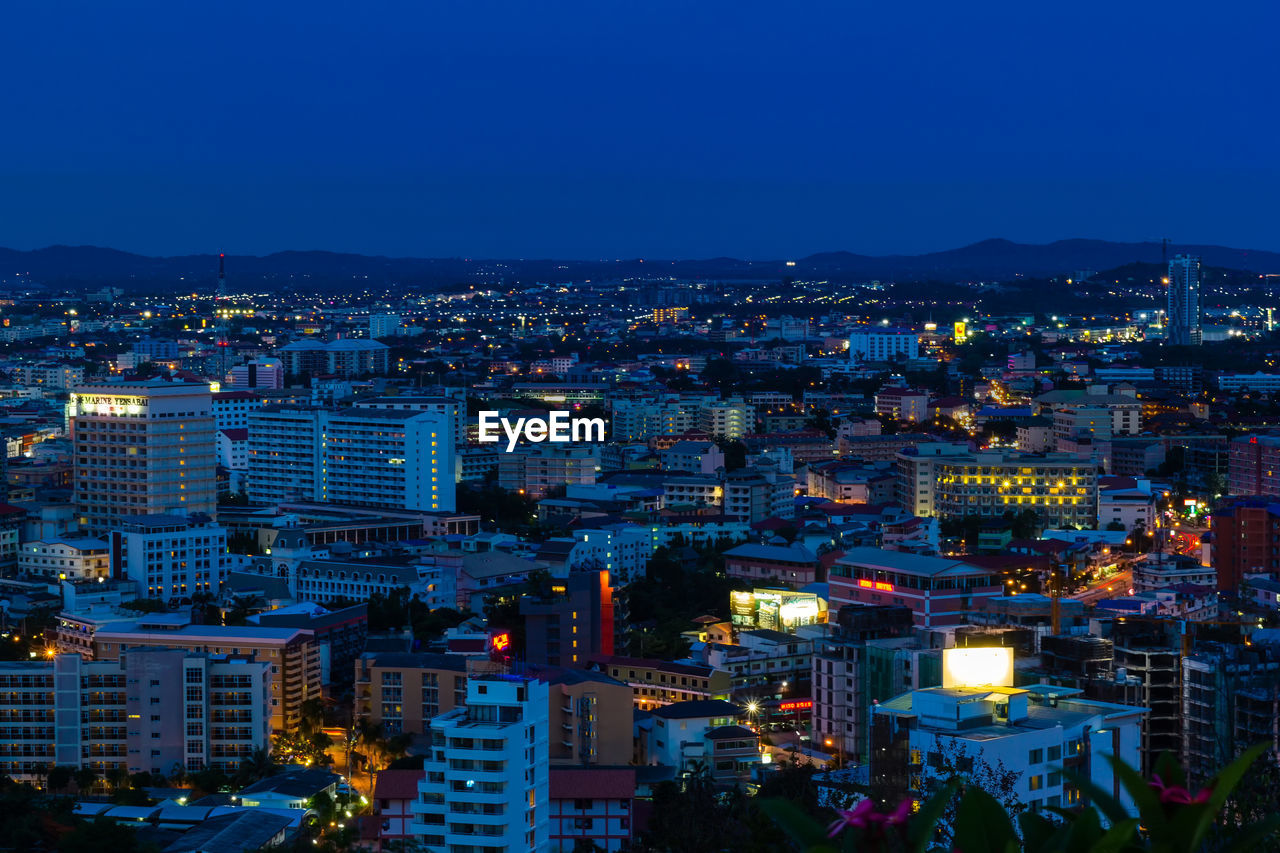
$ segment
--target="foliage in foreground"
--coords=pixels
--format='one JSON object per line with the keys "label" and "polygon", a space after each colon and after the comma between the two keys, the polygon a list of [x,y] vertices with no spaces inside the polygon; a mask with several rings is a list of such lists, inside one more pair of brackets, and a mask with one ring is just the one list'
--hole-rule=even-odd
{"label": "foliage in foreground", "polygon": [[[1149,781],[1121,761],[1110,758],[1115,771],[1138,813],[1134,817],[1114,795],[1083,777],[1063,772],[1088,797],[1089,806],[1075,811],[1050,806],[1045,813],[1022,813],[1015,820],[994,796],[976,786],[954,778],[920,805],[907,799],[891,812],[878,812],[872,799],[863,800],[854,809],[836,809],[836,819],[826,827],[785,799],[762,800],[761,808],[784,830],[797,848],[814,853],[865,851],[901,851],[909,853],[949,850],[958,853],[1015,853],[1023,850],[1050,853],[1153,851],[1176,853],[1211,850],[1223,853],[1273,849],[1280,832],[1280,814],[1272,813],[1222,832],[1219,818],[1245,774],[1270,745],[1260,744],[1249,749],[1196,792],[1187,789],[1183,769],[1166,755]],[[943,819],[955,799],[953,824]]]}

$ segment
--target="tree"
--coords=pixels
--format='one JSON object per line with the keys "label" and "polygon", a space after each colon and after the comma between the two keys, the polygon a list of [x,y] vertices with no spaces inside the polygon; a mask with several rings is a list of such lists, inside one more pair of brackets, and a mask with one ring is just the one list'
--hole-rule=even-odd
{"label": "tree", "polygon": [[73,778],[74,769],[71,767],[59,765],[50,768],[46,780],[46,786],[50,792],[64,792],[70,784]]}
{"label": "tree", "polygon": [[57,847],[59,853],[101,853],[106,850],[115,853],[131,853],[142,850],[137,837],[137,832],[132,826],[102,817],[97,817],[91,822],[82,822],[59,840]]}
{"label": "tree", "polygon": [[[956,738],[937,738],[934,744],[935,748],[927,755],[921,780],[922,789],[920,793],[910,792],[912,796],[927,799],[942,791],[951,784],[958,783],[962,786],[974,786],[993,796],[1010,816],[1017,816],[1025,807],[1018,797],[1016,786],[1023,772],[1008,769],[1000,759],[993,764],[982,757],[982,747],[971,748]],[[951,798],[938,825],[944,837],[949,838],[955,829],[959,799]],[[882,796],[881,805],[891,805]]]}
{"label": "tree", "polygon": [[73,775],[76,786],[79,792],[84,793],[92,789],[100,777],[95,770],[89,767],[82,767],[74,771]]}

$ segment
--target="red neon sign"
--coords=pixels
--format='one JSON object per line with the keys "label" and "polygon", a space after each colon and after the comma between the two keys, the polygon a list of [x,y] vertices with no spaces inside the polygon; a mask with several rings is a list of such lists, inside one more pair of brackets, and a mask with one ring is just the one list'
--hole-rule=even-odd
{"label": "red neon sign", "polygon": [[891,592],[895,589],[891,583],[862,579],[858,581],[858,586],[862,588],[870,589]]}
{"label": "red neon sign", "polygon": [[783,702],[779,704],[779,711],[789,711],[810,710],[813,706],[813,700],[796,700]]}
{"label": "red neon sign", "polygon": [[496,651],[505,651],[510,647],[511,643],[510,634],[506,632],[494,635],[491,639],[492,648]]}

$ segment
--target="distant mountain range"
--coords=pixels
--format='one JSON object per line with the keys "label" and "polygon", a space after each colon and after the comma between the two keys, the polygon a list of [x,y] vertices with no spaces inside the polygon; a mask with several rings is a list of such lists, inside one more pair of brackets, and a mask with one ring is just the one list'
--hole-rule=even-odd
{"label": "distant mountain range", "polygon": [[[492,260],[453,258],[395,258],[315,251],[286,251],[263,256],[228,256],[228,280],[232,290],[253,287],[313,289],[359,286],[437,286],[495,281],[500,277],[507,282],[557,282],[598,278],[673,276],[686,279],[753,280],[818,277],[842,281],[889,280],[1007,280],[1018,276],[1037,277],[1073,274],[1080,270],[1107,270],[1133,263],[1160,263],[1162,251],[1160,243],[1123,243],[1083,239],[1064,240],[1042,245],[992,239],[951,250],[915,255],[870,256],[845,252],[821,253],[802,258],[759,261],[719,258],[699,260]],[[174,287],[207,290],[215,284],[217,255],[151,257],[92,246],[55,246],[29,251],[0,248],[0,279],[13,284],[18,273],[45,285],[76,288],[110,285],[143,289]],[[1199,255],[1207,266],[1261,273],[1280,273],[1280,253],[1209,245],[1177,245],[1168,250]]]}

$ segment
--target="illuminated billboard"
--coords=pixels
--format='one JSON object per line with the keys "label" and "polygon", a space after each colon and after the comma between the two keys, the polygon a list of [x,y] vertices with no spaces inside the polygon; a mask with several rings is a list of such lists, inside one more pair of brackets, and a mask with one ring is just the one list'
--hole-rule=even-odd
{"label": "illuminated billboard", "polygon": [[1013,687],[1013,649],[1008,647],[989,647],[985,648],[960,648],[944,649],[942,653],[942,684],[943,688],[960,687]]}

